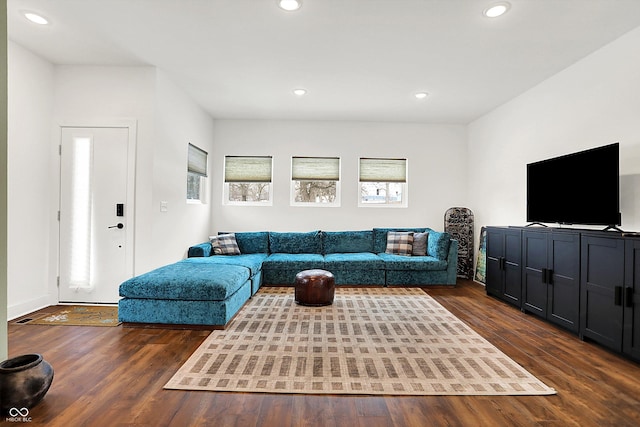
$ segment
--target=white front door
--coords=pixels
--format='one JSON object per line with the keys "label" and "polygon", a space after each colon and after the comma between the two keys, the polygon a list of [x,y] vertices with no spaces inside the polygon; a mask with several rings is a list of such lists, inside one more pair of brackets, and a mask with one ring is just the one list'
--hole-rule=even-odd
{"label": "white front door", "polygon": [[119,300],[118,285],[133,275],[133,168],[131,144],[128,127],[83,128],[79,127],[63,127],[61,134],[60,233],[59,302],[114,303]]}

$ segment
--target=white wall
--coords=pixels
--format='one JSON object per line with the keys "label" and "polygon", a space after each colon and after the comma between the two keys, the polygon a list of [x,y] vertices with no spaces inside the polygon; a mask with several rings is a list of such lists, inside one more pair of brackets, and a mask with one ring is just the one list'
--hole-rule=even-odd
{"label": "white wall", "polygon": [[[216,120],[214,134],[212,197],[213,232],[263,230],[283,231],[336,230],[353,230],[384,226],[426,226],[442,231],[444,213],[449,207],[465,205],[467,197],[466,126],[351,122],[293,121]],[[341,179],[342,195],[340,207],[290,207],[290,164],[292,156],[339,156],[341,160]],[[224,155],[272,155],[274,160],[273,205],[255,207],[222,205]],[[358,157],[407,157],[409,175],[408,208],[358,208]]]}
{"label": "white wall", "polygon": [[469,204],[475,210],[477,225],[524,225],[526,221],[526,164],[548,158],[615,142],[620,142],[620,172],[622,229],[640,231],[640,55],[636,54],[640,45],[640,28],[632,31],[469,125],[468,150],[469,178]]}
{"label": "white wall", "polygon": [[[152,208],[152,237],[153,259],[149,260],[148,267],[170,263],[185,257],[188,247],[207,237],[210,229],[211,211],[210,199],[204,204],[186,203],[187,161],[187,149],[189,142],[210,153],[213,151],[213,120],[162,72],[158,71],[156,78],[156,108],[155,113],[156,123],[154,147],[153,187]],[[160,212],[160,202],[167,202],[167,212]],[[211,155],[208,162],[212,164]],[[208,178],[207,183],[212,179]]]}
{"label": "white wall", "polygon": [[50,285],[50,280],[55,271],[50,271],[52,245],[50,229],[54,204],[51,161],[51,126],[53,102],[54,68],[51,64],[34,55],[20,46],[10,41],[8,45],[8,122],[8,257],[8,317],[12,318],[25,313],[57,302],[57,295]]}

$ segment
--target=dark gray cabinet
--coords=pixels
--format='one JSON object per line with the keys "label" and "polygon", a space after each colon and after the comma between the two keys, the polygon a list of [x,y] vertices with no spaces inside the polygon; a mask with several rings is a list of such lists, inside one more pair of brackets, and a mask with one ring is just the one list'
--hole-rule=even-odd
{"label": "dark gray cabinet", "polygon": [[486,292],[490,295],[497,297],[505,301],[520,307],[521,303],[521,279],[522,275],[521,270],[521,230],[516,228],[502,227],[487,227],[486,242]]}
{"label": "dark gray cabinet", "polygon": [[486,227],[486,293],[518,306],[524,311],[538,316],[578,334],[581,339],[588,339],[640,361],[640,238],[637,233],[533,227]]}
{"label": "dark gray cabinet", "polygon": [[622,351],[623,333],[623,302],[625,267],[625,239],[617,237],[602,237],[598,235],[583,234],[581,242],[582,259],[581,266],[581,321],[580,334],[581,338],[588,338],[616,351]]}
{"label": "dark gray cabinet", "polygon": [[525,229],[522,233],[522,310],[538,315],[553,323],[568,329],[573,332],[578,333],[579,329],[580,267],[580,234],[576,232],[549,229],[537,230],[529,230]]}
{"label": "dark gray cabinet", "polygon": [[625,243],[625,286],[623,298],[623,352],[636,360],[640,360],[640,239],[627,239]]}
{"label": "dark gray cabinet", "polygon": [[615,351],[621,352],[640,362],[640,239],[620,237],[605,237],[595,234],[584,234],[582,238],[581,323],[580,336],[597,342]]}
{"label": "dark gray cabinet", "polygon": [[582,235],[582,272],[583,278],[581,282],[581,336],[597,342],[611,349],[625,354],[640,361],[640,238],[604,237],[600,235]]}

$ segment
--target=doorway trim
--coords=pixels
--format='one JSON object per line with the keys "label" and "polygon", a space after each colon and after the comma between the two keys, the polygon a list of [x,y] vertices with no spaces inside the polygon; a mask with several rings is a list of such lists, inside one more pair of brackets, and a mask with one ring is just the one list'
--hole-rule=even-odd
{"label": "doorway trim", "polygon": [[137,119],[106,119],[104,120],[89,121],[73,120],[61,122],[56,126],[57,137],[55,149],[57,153],[56,169],[56,210],[55,215],[57,224],[55,228],[55,278],[54,282],[56,302],[60,302],[59,288],[60,284],[60,270],[61,254],[60,241],[61,225],[60,221],[61,199],[61,152],[63,129],[68,128],[126,128],[128,137],[127,170],[127,198],[126,203],[127,211],[127,239],[126,270],[131,278],[135,272],[136,223],[136,187]]}

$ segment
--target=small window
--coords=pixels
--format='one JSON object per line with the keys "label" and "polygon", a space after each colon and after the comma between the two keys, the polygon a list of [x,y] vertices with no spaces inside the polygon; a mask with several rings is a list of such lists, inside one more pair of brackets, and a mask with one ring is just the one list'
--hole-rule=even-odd
{"label": "small window", "polygon": [[379,158],[360,158],[359,167],[359,179],[360,193],[359,206],[376,206],[407,207],[407,159]]}
{"label": "small window", "polygon": [[340,206],[340,159],[337,157],[292,157],[291,205],[300,206]]}
{"label": "small window", "polygon": [[224,204],[253,205],[272,205],[272,156],[225,156],[225,163],[223,201]]}
{"label": "small window", "polygon": [[188,148],[187,183],[187,201],[205,203],[205,194],[207,171],[207,160],[208,154],[203,150],[189,143]]}

